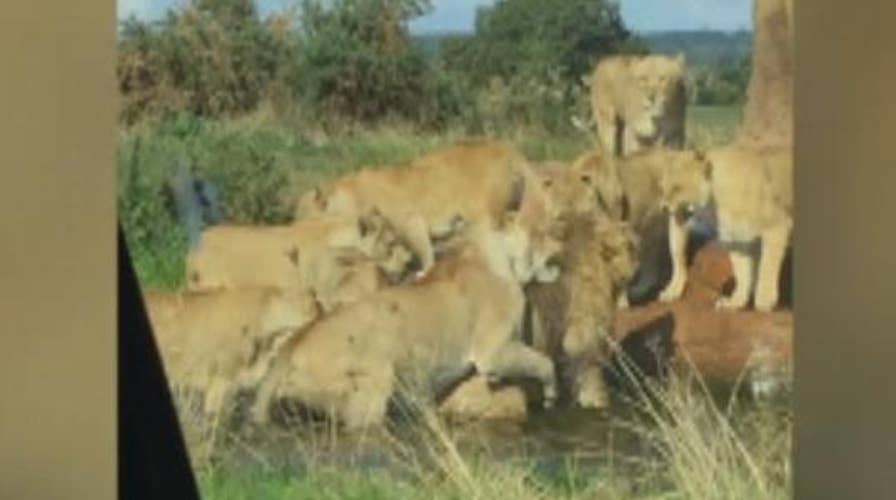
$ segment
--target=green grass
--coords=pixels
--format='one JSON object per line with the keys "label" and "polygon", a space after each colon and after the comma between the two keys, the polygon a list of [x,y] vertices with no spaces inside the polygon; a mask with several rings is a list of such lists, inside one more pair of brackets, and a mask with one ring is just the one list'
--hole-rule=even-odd
{"label": "green grass", "polygon": [[[459,133],[423,134],[407,126],[386,126],[373,130],[345,130],[338,133],[327,132],[296,119],[277,119],[271,112],[263,110],[244,118],[228,121],[208,121],[185,116],[162,124],[145,124],[122,132],[119,150],[119,211],[140,283],[147,289],[172,290],[182,286],[186,238],[163,194],[163,183],[174,173],[177,159],[183,157],[191,159],[198,172],[214,181],[220,188],[224,211],[230,221],[252,223],[275,223],[289,221],[297,195],[321,181],[366,166],[404,161],[460,137]],[[726,142],[732,138],[739,121],[740,109],[727,107],[691,107],[687,124],[691,145],[703,148]],[[592,146],[592,138],[581,133],[565,136],[518,133],[510,137],[531,160],[538,161],[549,159],[570,160]]]}
{"label": "green grass", "polygon": [[311,473],[295,474],[268,472],[256,472],[245,474],[229,472],[218,472],[203,476],[200,480],[200,489],[203,498],[219,500],[265,500],[270,499],[313,500],[393,500],[419,498],[415,496],[418,491],[411,485],[385,473],[338,470],[318,470]]}

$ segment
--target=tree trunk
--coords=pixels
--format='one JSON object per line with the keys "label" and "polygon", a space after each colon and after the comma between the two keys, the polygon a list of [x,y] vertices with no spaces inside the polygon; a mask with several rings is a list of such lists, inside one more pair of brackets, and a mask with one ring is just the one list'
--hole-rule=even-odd
{"label": "tree trunk", "polygon": [[738,141],[745,146],[760,149],[793,148],[793,0],[754,0],[754,36],[752,58],[752,72],[748,86],[743,119]]}

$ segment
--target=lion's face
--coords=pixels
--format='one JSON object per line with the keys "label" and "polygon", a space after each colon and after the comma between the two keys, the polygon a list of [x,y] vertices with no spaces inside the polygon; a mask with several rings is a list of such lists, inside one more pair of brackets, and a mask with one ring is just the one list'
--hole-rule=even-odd
{"label": "lion's face", "polygon": [[617,218],[622,218],[624,214],[624,191],[612,158],[596,150],[585,154],[578,158],[572,165],[569,182],[579,182],[582,188],[592,193],[592,198],[588,201],[605,213]]}
{"label": "lion's face", "polygon": [[684,77],[685,71],[685,61],[683,55],[674,56],[656,55],[650,55],[639,59],[633,62],[631,68],[637,96],[632,104],[637,112],[637,119],[633,125],[638,136],[642,138],[653,138],[657,132],[656,122],[666,114],[668,101],[676,92]]}
{"label": "lion's face", "polygon": [[399,235],[392,225],[375,207],[358,217],[358,233],[360,237],[360,250],[368,257],[377,262],[390,281],[399,281],[415,257],[407,244]]}
{"label": "lion's face", "polygon": [[660,185],[662,194],[660,204],[667,213],[674,214],[680,222],[686,221],[695,213],[698,208],[706,205],[709,201],[711,193],[711,164],[704,154],[698,151],[685,151],[676,156],[676,161],[663,165]]}
{"label": "lion's face", "polygon": [[558,217],[587,213],[595,209],[598,205],[598,196],[595,188],[594,173],[585,171],[574,171],[567,167],[557,167],[538,171],[543,187],[550,197]]}

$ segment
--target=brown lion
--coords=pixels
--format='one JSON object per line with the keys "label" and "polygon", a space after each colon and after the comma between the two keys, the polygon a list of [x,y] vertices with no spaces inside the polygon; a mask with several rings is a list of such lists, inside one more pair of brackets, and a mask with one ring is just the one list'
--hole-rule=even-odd
{"label": "brown lion", "polygon": [[[358,216],[336,215],[324,215],[299,220],[291,225],[275,226],[250,226],[228,225],[213,226],[202,233],[199,243],[187,256],[187,288],[193,291],[261,287],[308,287],[314,291],[327,311],[335,305],[337,295],[345,292],[343,283],[351,283],[351,277],[359,272],[354,268],[367,262],[374,263],[390,283],[397,283],[406,273],[414,256],[386,219],[372,208]],[[376,284],[377,280],[363,280],[356,283]]]}
{"label": "brown lion", "polygon": [[740,309],[745,307],[753,290],[754,257],[750,243],[758,239],[761,247],[755,286],[754,308],[760,311],[771,311],[778,304],[778,286],[782,262],[788,247],[793,224],[793,153],[788,149],[759,151],[735,145],[731,145],[707,152],[705,163],[694,163],[688,168],[664,168],[662,180],[662,202],[666,210],[673,215],[669,217],[670,248],[674,265],[672,279],[661,296],[662,300],[675,300],[683,292],[686,280],[685,253],[688,226],[699,208],[711,205],[714,209],[719,240],[728,247],[735,279],[735,287],[731,295],[718,300],[717,307],[721,309]]}
{"label": "brown lion", "polygon": [[624,55],[603,58],[596,66],[591,79],[591,102],[599,143],[604,151],[613,156],[624,156],[649,147],[664,146],[679,148],[684,147],[686,102],[685,73],[686,67],[684,55],[675,56],[657,55]]}
{"label": "brown lion", "polygon": [[297,218],[317,213],[350,214],[376,207],[392,222],[420,258],[423,276],[435,262],[433,239],[449,236],[455,232],[460,223],[493,225],[509,210],[518,210],[523,221],[533,227],[545,227],[550,224],[551,210],[548,199],[541,190],[531,166],[524,156],[510,143],[486,139],[468,139],[432,152],[400,165],[370,168],[336,179],[326,186],[312,190],[300,198]]}
{"label": "brown lion", "polygon": [[416,282],[380,290],[358,301],[339,307],[286,347],[259,390],[253,410],[254,420],[265,422],[272,398],[291,398],[337,417],[351,430],[382,423],[392,394],[410,395],[413,401],[432,400],[436,380],[460,376],[472,369],[494,382],[509,377],[532,377],[541,382],[547,404],[555,398],[554,368],[549,358],[525,345],[518,336],[525,302],[520,284],[534,279],[555,280],[559,272],[550,262],[558,249],[558,243],[546,235],[532,233],[519,219],[519,213],[508,213],[495,229],[479,226],[470,230],[468,243],[456,245],[437,261],[430,274]]}
{"label": "brown lion", "polygon": [[175,388],[193,388],[204,392],[204,411],[214,416],[220,412],[237,389],[254,387],[266,371],[273,355],[287,339],[308,325],[322,313],[313,294],[296,289],[284,290],[268,288],[178,293],[147,292],[144,296],[146,308],[170,383]]}

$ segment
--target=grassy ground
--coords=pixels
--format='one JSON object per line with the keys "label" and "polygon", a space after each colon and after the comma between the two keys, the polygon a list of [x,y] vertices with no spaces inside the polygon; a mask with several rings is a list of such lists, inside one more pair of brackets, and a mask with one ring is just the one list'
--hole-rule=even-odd
{"label": "grassy ground", "polygon": [[[393,163],[408,159],[460,137],[460,133],[422,134],[408,127],[395,126],[372,130],[347,130],[337,134],[320,130],[302,120],[276,118],[270,113],[260,112],[245,118],[225,122],[183,118],[160,125],[142,125],[121,133],[119,153],[120,214],[141,285],[150,289],[176,289],[183,283],[183,257],[186,251],[186,238],[164,196],[163,183],[174,173],[178,158],[188,158],[200,174],[213,180],[221,191],[223,207],[228,219],[238,222],[267,223],[285,222],[289,219],[297,195],[320,181],[363,166]],[[689,110],[688,134],[693,144],[701,148],[722,143],[732,137],[739,119],[739,108],[696,108]],[[519,133],[509,137],[533,160],[555,159],[570,160],[591,146],[592,137],[581,133],[565,136]]]}

